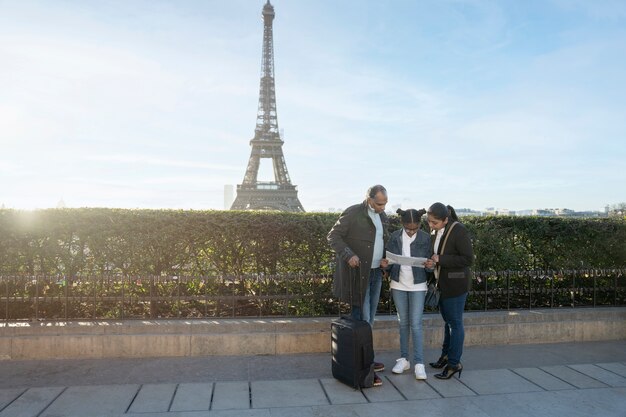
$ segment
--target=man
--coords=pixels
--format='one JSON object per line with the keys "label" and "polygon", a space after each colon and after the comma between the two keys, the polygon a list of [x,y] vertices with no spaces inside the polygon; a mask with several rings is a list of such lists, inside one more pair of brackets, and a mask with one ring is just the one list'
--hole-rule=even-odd
{"label": "man", "polygon": [[[374,185],[367,190],[365,201],[347,208],[341,215],[328,234],[327,238],[331,246],[337,255],[337,262],[333,284],[334,295],[341,300],[350,304],[352,317],[358,320],[364,320],[373,325],[382,285],[382,268],[386,268],[388,264],[384,256],[384,250],[388,237],[388,219],[384,211],[388,199],[386,189],[381,185]],[[379,372],[384,370],[384,364],[374,361],[374,369]],[[382,380],[376,375],[374,386],[382,386]]]}

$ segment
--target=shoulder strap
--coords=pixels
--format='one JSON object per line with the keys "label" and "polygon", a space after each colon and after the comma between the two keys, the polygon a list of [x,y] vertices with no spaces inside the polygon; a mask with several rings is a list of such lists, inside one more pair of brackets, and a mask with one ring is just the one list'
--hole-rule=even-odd
{"label": "shoulder strap", "polygon": [[448,238],[456,224],[458,224],[459,223],[455,221],[450,227],[441,247],[440,255],[443,255]]}
{"label": "shoulder strap", "polygon": [[[444,254],[445,247],[449,236],[451,233],[453,229],[458,222],[455,221],[450,227],[447,234],[446,235],[442,244],[440,253],[439,254],[440,256]],[[440,273],[441,266],[437,266],[436,271],[436,279],[438,280]]]}

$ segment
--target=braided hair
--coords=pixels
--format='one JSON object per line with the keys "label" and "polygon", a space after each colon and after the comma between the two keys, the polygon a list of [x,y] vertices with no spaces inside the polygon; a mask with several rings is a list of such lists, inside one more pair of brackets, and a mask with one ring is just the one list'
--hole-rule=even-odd
{"label": "braided hair", "polygon": [[403,224],[407,224],[412,223],[420,224],[422,216],[427,213],[425,209],[415,210],[417,209],[409,209],[407,210],[397,209],[396,213],[400,216]]}

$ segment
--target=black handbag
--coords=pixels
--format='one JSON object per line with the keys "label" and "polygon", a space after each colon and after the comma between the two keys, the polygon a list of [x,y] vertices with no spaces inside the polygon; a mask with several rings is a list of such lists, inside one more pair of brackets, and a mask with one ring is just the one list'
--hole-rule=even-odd
{"label": "black handbag", "polygon": [[440,291],[437,287],[437,281],[429,282],[427,291],[425,297],[425,306],[432,308],[436,308],[438,306],[440,298]]}
{"label": "black handbag", "polygon": [[[441,294],[440,290],[438,286],[438,280],[441,266],[437,266],[435,273],[435,279],[430,281],[428,284],[428,288],[425,297],[425,306],[432,308],[438,307],[440,299]],[[457,222],[454,222],[450,227],[441,247],[439,255],[443,255],[447,241],[447,239]]]}

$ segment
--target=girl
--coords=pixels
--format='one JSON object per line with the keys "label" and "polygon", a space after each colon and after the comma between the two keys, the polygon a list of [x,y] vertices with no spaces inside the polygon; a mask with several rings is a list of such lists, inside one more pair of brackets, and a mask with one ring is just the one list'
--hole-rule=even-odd
{"label": "girl", "polygon": [[[401,357],[391,371],[399,375],[410,368],[408,346],[409,334],[411,334],[413,347],[412,360],[415,365],[414,370],[416,379],[423,380],[427,378],[423,362],[423,343],[422,318],[425,296],[427,289],[427,278],[425,268],[396,264],[391,264],[389,268],[392,295],[397,311],[399,324]],[[427,212],[423,209],[419,210],[411,209],[404,211],[398,208],[397,212],[401,217],[403,228],[394,232],[390,237],[387,250],[392,253],[404,256],[431,258],[432,252],[429,235],[420,228],[421,217]]]}

